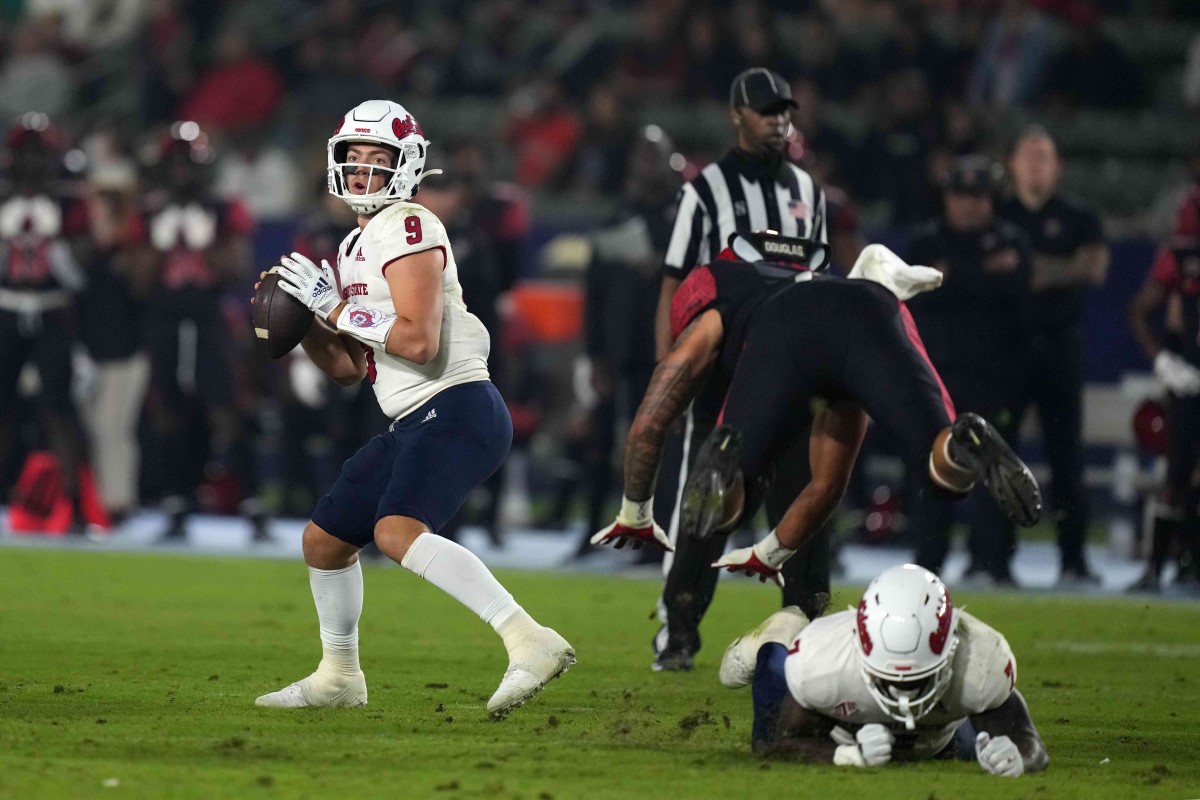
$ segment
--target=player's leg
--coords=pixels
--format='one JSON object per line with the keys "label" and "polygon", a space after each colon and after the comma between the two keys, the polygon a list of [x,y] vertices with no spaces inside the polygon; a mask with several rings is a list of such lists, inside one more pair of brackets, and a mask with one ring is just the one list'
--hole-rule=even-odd
{"label": "player's leg", "polygon": [[14,422],[13,418],[17,404],[19,376],[28,353],[28,341],[25,335],[21,332],[18,314],[0,309],[0,468],[3,468],[8,460]]}
{"label": "player's leg", "polygon": [[1200,456],[1200,397],[1182,397],[1171,395],[1167,413],[1167,428],[1169,435],[1167,446],[1167,476],[1164,491],[1154,501],[1154,514],[1151,533],[1151,550],[1146,570],[1142,577],[1130,588],[1134,591],[1159,591],[1163,568],[1166,564],[1187,516],[1187,504],[1190,493],[1191,480]]}
{"label": "player's leg", "polygon": [[511,445],[512,429],[507,410],[494,385],[483,380],[449,388],[397,423],[393,435],[399,444],[393,471],[376,511],[375,540],[381,551],[410,571],[445,591],[489,624],[501,638],[509,654],[509,668],[487,707],[490,714],[499,720],[524,703],[576,662],[574,650],[560,634],[537,623],[472,552],[435,533],[458,511],[468,494],[500,466]]}
{"label": "player's leg", "polygon": [[1033,389],[1052,478],[1051,484],[1058,529],[1058,543],[1061,555],[1061,578],[1077,582],[1099,583],[1086,564],[1084,548],[1089,519],[1089,502],[1083,482],[1082,423],[1082,397],[1084,385],[1084,369],[1081,336],[1079,330],[1072,330],[1054,338],[1044,352],[1036,353],[1041,363]]}
{"label": "player's leg", "polygon": [[319,623],[322,657],[317,670],[307,677],[280,690],[257,698],[256,705],[279,707],[331,706],[361,706],[367,703],[367,690],[358,655],[358,623],[363,603],[363,581],[357,551],[371,540],[375,523],[375,507],[391,476],[397,446],[387,433],[373,438],[346,462],[339,477],[327,494],[321,497],[303,534],[303,549]]}
{"label": "player's leg", "polygon": [[71,500],[73,511],[73,525],[81,528],[85,523],[81,502],[79,479],[81,467],[85,460],[85,444],[75,404],[71,393],[72,375],[72,338],[67,312],[59,310],[42,314],[42,328],[33,343],[33,360],[37,368],[41,382],[40,407],[51,447],[57,457],[65,494]]}
{"label": "player's leg", "polygon": [[728,688],[739,688],[750,684],[756,673],[757,661],[763,647],[771,642],[788,648],[810,620],[797,606],[786,606],[773,614],[753,629],[733,640],[726,650],[719,669],[719,681]]}
{"label": "player's leg", "polygon": [[[866,283],[851,304],[858,312],[850,332],[850,349],[842,364],[841,380],[845,389],[877,423],[895,436],[908,468],[927,472],[932,485],[952,496],[965,494],[978,479],[1010,518],[1024,525],[1033,524],[1041,514],[1040,490],[1028,469],[1007,445],[1003,436],[978,414],[966,413],[956,417],[950,396],[924,351],[917,329],[906,307],[881,288]],[[844,313],[852,313],[849,302]]]}

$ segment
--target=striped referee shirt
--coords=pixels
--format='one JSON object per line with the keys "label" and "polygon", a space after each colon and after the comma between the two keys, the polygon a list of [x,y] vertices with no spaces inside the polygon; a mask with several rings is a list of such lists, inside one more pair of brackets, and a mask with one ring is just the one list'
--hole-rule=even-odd
{"label": "striped referee shirt", "polygon": [[809,173],[780,157],[764,158],[733,148],[725,156],[704,168],[700,174],[680,190],[677,214],[664,263],[664,274],[682,280],[694,267],[708,263],[725,248],[731,233],[773,230],[785,236],[808,238],[823,243],[827,242],[825,197]]}

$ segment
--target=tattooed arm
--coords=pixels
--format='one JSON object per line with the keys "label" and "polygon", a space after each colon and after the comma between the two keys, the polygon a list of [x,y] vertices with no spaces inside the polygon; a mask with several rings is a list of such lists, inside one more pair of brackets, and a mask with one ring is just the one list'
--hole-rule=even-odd
{"label": "tattooed arm", "polygon": [[711,308],[692,321],[679,336],[671,350],[658,364],[632,424],[627,440],[624,460],[625,496],[631,500],[640,502],[652,497],[666,431],[682,414],[697,393],[717,355],[724,332],[720,314]]}

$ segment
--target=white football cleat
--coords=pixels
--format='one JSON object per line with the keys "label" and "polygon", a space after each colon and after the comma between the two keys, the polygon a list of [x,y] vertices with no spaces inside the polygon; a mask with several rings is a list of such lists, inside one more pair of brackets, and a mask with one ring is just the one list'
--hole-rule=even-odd
{"label": "white football cleat", "polygon": [[721,684],[729,688],[739,688],[751,684],[755,671],[758,651],[765,644],[774,642],[788,647],[809,621],[798,606],[787,606],[773,614],[751,631],[737,638],[727,647],[720,666],[719,677]]}
{"label": "white football cleat", "polygon": [[360,671],[353,676],[331,675],[319,671],[278,691],[259,696],[255,701],[255,705],[260,706],[283,708],[322,707],[362,707],[367,705],[367,690],[364,673]]}
{"label": "white football cleat", "polygon": [[517,642],[509,654],[509,664],[501,683],[487,704],[487,711],[494,720],[502,720],[513,710],[521,706],[544,688],[545,684],[565,673],[576,661],[575,650],[562,636],[548,627],[538,626],[528,636]]}

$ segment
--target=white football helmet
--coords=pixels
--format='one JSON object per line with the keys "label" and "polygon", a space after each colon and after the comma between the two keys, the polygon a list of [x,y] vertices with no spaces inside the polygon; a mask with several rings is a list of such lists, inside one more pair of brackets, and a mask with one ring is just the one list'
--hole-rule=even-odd
{"label": "white football helmet", "polygon": [[[423,177],[441,170],[424,171],[424,165],[429,143],[415,119],[402,105],[386,100],[371,100],[356,106],[343,117],[327,146],[329,192],[345,202],[358,214],[371,214],[386,205],[411,199]],[[398,161],[393,168],[351,163],[346,160],[350,143],[382,144],[396,152]],[[389,177],[383,188],[376,192],[364,195],[350,193],[346,177],[364,166],[369,169],[368,180],[378,171]]]}
{"label": "white football helmet", "polygon": [[957,626],[958,617],[944,583],[934,574],[919,566],[907,564],[889,568],[872,581],[864,593],[857,610],[857,633],[863,677],[871,694],[883,711],[912,731],[916,720],[929,713],[948,688],[951,677],[953,655],[958,645]]}

